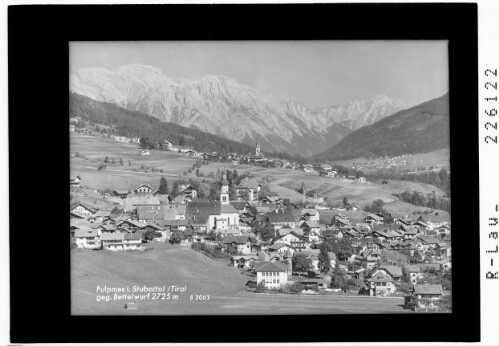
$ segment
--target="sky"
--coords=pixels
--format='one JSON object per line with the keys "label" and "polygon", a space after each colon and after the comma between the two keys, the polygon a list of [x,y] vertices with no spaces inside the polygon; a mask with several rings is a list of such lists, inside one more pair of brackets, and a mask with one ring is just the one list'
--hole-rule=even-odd
{"label": "sky", "polygon": [[442,95],[448,91],[448,41],[415,40],[411,41],[225,41],[111,42],[70,42],[70,73],[89,67],[101,67],[111,70],[123,65],[134,64],[150,65],[160,68],[168,78],[196,79],[206,75],[224,75],[264,92],[280,98],[298,101],[308,108],[326,107],[383,94],[394,100],[402,101],[409,107]]}

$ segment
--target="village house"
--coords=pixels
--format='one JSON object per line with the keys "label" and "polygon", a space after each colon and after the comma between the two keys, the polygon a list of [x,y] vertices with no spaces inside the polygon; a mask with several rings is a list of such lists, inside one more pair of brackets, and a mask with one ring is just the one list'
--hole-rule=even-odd
{"label": "village house", "polygon": [[80,186],[81,178],[79,175],[75,175],[77,176],[70,178],[70,187],[77,188],[81,187]]}
{"label": "village house", "polygon": [[384,265],[386,266],[381,266],[373,272],[372,276],[375,276],[377,273],[382,272],[387,275],[395,282],[400,282],[402,277],[402,271],[401,267],[397,266],[388,266]]}
{"label": "village house", "polygon": [[428,230],[432,231],[437,229],[442,226],[449,225],[450,225],[450,214],[446,212],[434,212],[436,213],[429,214],[425,216],[426,217],[420,216],[417,221],[421,221],[427,224],[427,230]]}
{"label": "village house", "polygon": [[133,196],[129,195],[124,201],[124,212],[129,212],[135,210],[139,207],[150,207],[154,206],[159,208],[160,204],[159,198],[151,195],[143,196]]}
{"label": "village house", "polygon": [[252,241],[251,237],[247,236],[241,236],[237,237],[235,236],[230,235],[223,237],[222,242],[227,248],[227,252],[232,253],[247,255],[251,254],[251,245]]}
{"label": "village house", "polygon": [[93,214],[97,213],[98,209],[94,207],[87,204],[81,202],[77,202],[71,207],[70,212],[80,214],[78,215],[88,216],[95,215]]}
{"label": "village house", "polygon": [[98,229],[94,229],[85,227],[75,229],[74,234],[75,244],[77,248],[90,249],[95,249],[100,248],[100,242],[99,240],[100,232]]}
{"label": "village house", "polygon": [[144,156],[150,156],[150,151],[145,149],[141,151],[141,155]]}
{"label": "village house", "polygon": [[150,185],[146,184],[141,184],[132,191],[137,194],[150,194],[153,192],[153,188]]}
{"label": "village house", "polygon": [[237,197],[240,198],[247,198],[249,201],[253,201],[258,193],[261,189],[261,185],[257,180],[256,178],[252,177],[246,177],[237,185],[236,189]]}
{"label": "village house", "polygon": [[443,294],[443,290],[442,285],[436,284],[416,284],[413,288],[413,292],[417,299],[431,299],[436,300],[441,298]]}
{"label": "village house", "polygon": [[231,261],[232,265],[236,268],[247,269],[249,269],[255,266],[259,259],[259,257],[255,255],[236,255],[238,256],[233,256],[231,257]]}
{"label": "village house", "polygon": [[75,132],[75,125],[74,124],[70,124],[69,127],[69,131],[71,132]]}
{"label": "village house", "polygon": [[267,251],[270,253],[275,252],[280,254],[284,254],[289,252],[292,254],[294,253],[294,249],[288,244],[279,242],[269,246]]}
{"label": "village house", "polygon": [[285,235],[276,237],[272,241],[273,244],[278,243],[283,243],[287,244],[296,251],[306,251],[310,249],[310,242],[307,238],[302,235],[297,234],[294,230]]}
{"label": "village house", "polygon": [[367,280],[369,287],[370,296],[385,296],[396,292],[396,287],[393,279],[382,271],[377,273]]}
{"label": "village house", "polygon": [[189,184],[185,185],[180,185],[179,188],[179,194],[183,195],[191,200],[196,199],[197,197],[197,191]]}
{"label": "village house", "polygon": [[142,238],[141,234],[126,233],[125,235],[124,233],[123,246],[123,251],[127,251],[140,250],[142,249]]}
{"label": "village house", "polygon": [[371,227],[376,225],[380,225],[382,224],[384,219],[383,217],[376,214],[371,213],[364,218],[364,222],[372,226]]}
{"label": "village house", "polygon": [[273,225],[276,230],[278,230],[283,227],[286,226],[293,228],[296,226],[296,218],[289,210],[277,209],[275,211],[268,213],[268,222],[272,225]]}
{"label": "village house", "polygon": [[126,199],[130,193],[130,191],[128,190],[114,190],[113,192],[113,196],[118,197],[124,199]]}
{"label": "village house", "polygon": [[101,242],[102,246],[102,249],[106,250],[115,251],[123,251],[124,247],[124,245],[125,233],[102,233],[100,237]]}
{"label": "village house", "polygon": [[267,262],[262,264],[256,268],[257,278],[257,284],[264,283],[266,288],[278,288],[284,285],[288,282],[288,276],[287,267],[283,264],[275,262]]}
{"label": "village house", "polygon": [[414,265],[412,266],[407,266],[406,265],[405,270],[409,277],[410,282],[414,285],[416,284],[418,280],[423,278],[423,275],[419,266]]}

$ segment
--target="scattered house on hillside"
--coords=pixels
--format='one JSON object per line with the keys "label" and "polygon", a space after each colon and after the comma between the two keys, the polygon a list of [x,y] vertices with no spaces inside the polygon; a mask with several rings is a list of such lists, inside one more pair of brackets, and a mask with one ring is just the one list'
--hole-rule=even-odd
{"label": "scattered house on hillside", "polygon": [[288,282],[288,276],[287,267],[283,264],[275,262],[267,262],[258,266],[255,270],[257,274],[257,284],[264,283],[266,288],[278,288],[284,285]]}
{"label": "scattered house on hillside", "polygon": [[150,151],[145,149],[141,151],[141,155],[144,156],[150,156]]}
{"label": "scattered house on hillside", "polygon": [[437,229],[442,226],[446,225],[450,225],[450,214],[447,212],[437,212],[426,215],[424,216],[426,217],[420,216],[417,220],[427,224],[427,230],[432,230],[430,231]]}
{"label": "scattered house on hillside", "polygon": [[97,213],[98,209],[94,207],[87,204],[81,202],[77,202],[72,206],[70,210],[72,213],[76,213],[84,216],[88,216],[93,215]]}
{"label": "scattered house on hillside", "polygon": [[74,234],[75,243],[77,248],[91,249],[95,249],[100,248],[100,242],[99,240],[100,232],[98,229],[94,229],[85,227],[75,229]]}
{"label": "scattered house on hillside", "polygon": [[168,139],[164,139],[163,143],[162,144],[163,151],[164,150],[172,151],[174,147],[174,143]]}
{"label": "scattered house on hillside", "polygon": [[140,185],[134,189],[134,193],[139,194],[150,194],[153,192],[153,188],[150,185],[146,184],[142,184]]}
{"label": "scattered house on hillside", "polygon": [[366,183],[367,181],[365,177],[360,177],[356,180],[360,183]]}
{"label": "scattered house on hillside", "polygon": [[81,177],[78,175],[74,176],[76,177],[71,177],[70,180],[70,187],[75,187],[79,188],[80,187]]}

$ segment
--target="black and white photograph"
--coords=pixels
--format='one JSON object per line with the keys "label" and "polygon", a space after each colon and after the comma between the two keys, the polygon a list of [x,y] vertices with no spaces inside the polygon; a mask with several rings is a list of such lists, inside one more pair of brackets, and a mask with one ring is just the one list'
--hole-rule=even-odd
{"label": "black and white photograph", "polygon": [[180,41],[69,41],[69,111],[71,315],[307,315],[452,313],[452,254],[449,79],[448,40],[352,40]]}

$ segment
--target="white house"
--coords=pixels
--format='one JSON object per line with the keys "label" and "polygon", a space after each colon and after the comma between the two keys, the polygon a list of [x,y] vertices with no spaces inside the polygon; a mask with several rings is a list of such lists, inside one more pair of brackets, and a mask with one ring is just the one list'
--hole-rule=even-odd
{"label": "white house", "polygon": [[123,245],[123,250],[125,251],[140,250],[142,249],[142,237],[140,233],[126,233],[124,234]]}
{"label": "white house", "polygon": [[150,154],[149,150],[144,149],[144,150],[141,151],[141,155],[144,156],[149,156]]}
{"label": "white house", "polygon": [[134,190],[135,193],[142,194],[148,194],[152,193],[153,190],[151,186],[147,184],[143,184],[141,185],[140,185],[136,188]]}
{"label": "white house", "polygon": [[263,282],[267,288],[278,288],[287,283],[288,279],[287,267],[282,264],[274,262],[266,262],[256,268],[257,278],[257,284]]}
{"label": "white house", "polygon": [[119,251],[123,251],[124,249],[124,245],[125,233],[102,233],[100,238],[103,250]]}
{"label": "white house", "polygon": [[75,236],[74,234],[75,242],[77,248],[93,249],[100,248],[100,243],[99,238],[100,232],[98,229],[84,228],[80,228],[75,230]]}
{"label": "white house", "polygon": [[77,213],[83,215],[93,215],[99,210],[91,206],[79,202],[72,207],[70,211],[74,213]]}

